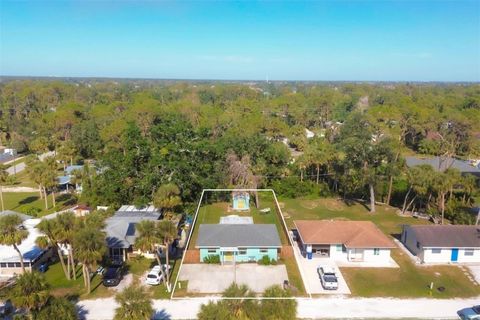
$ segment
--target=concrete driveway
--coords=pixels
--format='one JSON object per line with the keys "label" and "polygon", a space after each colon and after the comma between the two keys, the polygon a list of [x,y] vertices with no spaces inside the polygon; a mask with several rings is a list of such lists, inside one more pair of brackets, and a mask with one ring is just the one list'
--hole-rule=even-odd
{"label": "concrete driveway", "polygon": [[284,280],[288,279],[287,271],[285,265],[266,266],[262,266],[255,264],[236,264],[236,272],[233,265],[192,264],[183,264],[179,276],[179,280],[183,281],[188,280],[188,292],[197,293],[221,293],[231,285],[235,278],[238,284],[245,284],[253,291],[258,293],[262,292],[267,288],[274,285],[282,285]]}
{"label": "concrete driveway", "polygon": [[[334,260],[327,258],[319,258],[307,259],[301,255],[300,250],[297,243],[294,243],[294,251],[305,286],[307,293],[312,294],[320,294],[341,295],[352,294],[340,270]],[[338,290],[325,290],[321,284],[317,269],[319,265],[330,266],[335,269],[338,280]]]}

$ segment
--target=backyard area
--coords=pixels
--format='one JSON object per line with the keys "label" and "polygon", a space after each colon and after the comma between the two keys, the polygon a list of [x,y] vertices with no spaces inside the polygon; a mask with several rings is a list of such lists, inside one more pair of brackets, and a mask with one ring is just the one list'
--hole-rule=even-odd
{"label": "backyard area", "polygon": [[[429,297],[438,298],[471,297],[480,295],[480,287],[472,283],[458,266],[423,266],[415,265],[403,251],[398,248],[392,251],[392,257],[401,268],[341,268],[342,273],[350,288],[353,296],[372,297]],[[279,200],[288,228],[293,227],[293,220],[339,219],[350,220],[366,220],[374,222],[383,232],[397,238],[401,231],[401,224],[429,224],[426,220],[400,216],[396,213],[397,209],[383,205],[377,207],[377,212],[372,214],[363,204],[355,201],[345,202],[340,199],[328,198],[324,199],[283,199]],[[433,289],[430,293],[429,286],[433,281]]]}

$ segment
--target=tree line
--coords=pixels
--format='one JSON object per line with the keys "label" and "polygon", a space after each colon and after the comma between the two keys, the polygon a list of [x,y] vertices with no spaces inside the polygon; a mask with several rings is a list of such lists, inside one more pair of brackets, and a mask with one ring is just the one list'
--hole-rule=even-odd
{"label": "tree line", "polygon": [[[453,84],[256,83],[240,84],[139,81],[123,82],[108,81],[102,82],[14,81],[0,84],[2,143],[16,147],[21,151],[39,153],[56,149],[58,160],[65,164],[95,159],[95,169],[82,178],[83,187],[82,200],[93,205],[119,205],[129,202],[141,205],[151,202],[160,186],[171,183],[179,187],[179,196],[187,208],[197,201],[202,189],[235,186],[262,187],[273,186],[287,196],[309,193],[366,199],[373,213],[378,201],[394,205],[403,211],[425,210],[457,222],[470,222],[470,218],[464,209],[472,206],[479,185],[465,179],[451,180],[448,186],[440,186],[437,182],[445,180],[437,177],[425,196],[409,180],[409,170],[403,160],[405,155],[425,154],[445,159],[453,157],[467,159],[480,158],[480,134],[476,126],[480,121],[480,86]],[[48,179],[37,178],[38,184],[48,190]],[[315,133],[315,138],[307,138],[305,128]]]}

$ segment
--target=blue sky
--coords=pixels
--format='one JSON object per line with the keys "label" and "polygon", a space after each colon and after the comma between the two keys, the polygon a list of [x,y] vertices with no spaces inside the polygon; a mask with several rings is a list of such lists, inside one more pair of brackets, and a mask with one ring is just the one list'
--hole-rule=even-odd
{"label": "blue sky", "polygon": [[194,79],[259,79],[284,80],[381,80],[432,81],[480,81],[480,1],[409,1],[318,1],[300,2],[202,1],[182,2],[150,1],[12,1],[0,0],[0,75],[134,77]]}

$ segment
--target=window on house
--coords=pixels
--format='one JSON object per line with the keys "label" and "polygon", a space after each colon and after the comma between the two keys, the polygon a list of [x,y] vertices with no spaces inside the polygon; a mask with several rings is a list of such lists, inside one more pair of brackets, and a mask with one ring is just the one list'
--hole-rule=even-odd
{"label": "window on house", "polygon": [[442,249],[432,249],[432,254],[441,254]]}
{"label": "window on house", "polygon": [[336,251],[338,252],[342,252],[343,248],[343,245],[339,244],[337,245],[336,246]]}
{"label": "window on house", "polygon": [[378,248],[374,248],[374,255],[380,255],[380,249]]}
{"label": "window on house", "polygon": [[245,248],[239,248],[239,255],[246,255],[247,253],[247,249]]}
{"label": "window on house", "polygon": [[7,263],[0,263],[0,267],[5,268],[7,267]]}
{"label": "window on house", "polygon": [[420,244],[417,240],[416,245],[416,246],[419,250],[420,248]]}
{"label": "window on house", "polygon": [[466,256],[473,256],[474,254],[474,249],[465,249],[464,254]]}
{"label": "window on house", "polygon": [[213,253],[214,254],[218,251],[215,249],[208,249],[208,251],[207,249],[208,253]]}
{"label": "window on house", "polygon": [[260,253],[268,253],[268,249],[266,248],[260,248]]}
{"label": "window on house", "polygon": [[15,267],[15,263],[7,263],[7,266],[10,268],[14,268]]}

